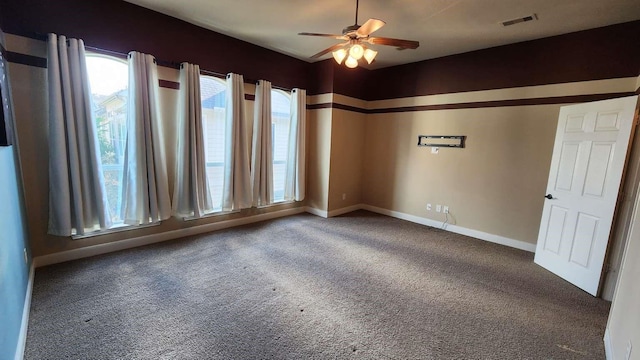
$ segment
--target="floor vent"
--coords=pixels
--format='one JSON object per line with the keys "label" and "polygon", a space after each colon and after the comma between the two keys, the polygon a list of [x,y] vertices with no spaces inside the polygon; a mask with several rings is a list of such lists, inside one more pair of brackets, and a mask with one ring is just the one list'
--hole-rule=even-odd
{"label": "floor vent", "polygon": [[502,22],[502,25],[506,27],[507,26],[530,21],[537,20],[538,18],[536,14],[534,14],[520,18],[510,20]]}

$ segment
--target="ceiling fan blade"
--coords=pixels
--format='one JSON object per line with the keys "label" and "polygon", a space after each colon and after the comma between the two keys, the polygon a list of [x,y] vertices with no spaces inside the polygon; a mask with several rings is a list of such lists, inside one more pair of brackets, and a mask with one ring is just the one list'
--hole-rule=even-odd
{"label": "ceiling fan blade", "polygon": [[301,32],[297,34],[300,35],[307,36],[326,37],[330,37],[338,39],[347,39],[343,36],[345,35],[332,34],[314,33],[305,32]]}
{"label": "ceiling fan blade", "polygon": [[332,52],[339,49],[348,44],[348,41],[347,43],[343,43],[334,45],[328,48],[323,50],[316,54],[310,57],[313,58],[318,58],[330,52]]}
{"label": "ceiling fan blade", "polygon": [[380,37],[372,37],[365,40],[371,44],[378,45],[394,46],[400,49],[415,49],[419,47],[419,42],[417,41],[390,38]]}
{"label": "ceiling fan blade", "polygon": [[376,31],[385,25],[385,22],[381,20],[372,18],[368,20],[356,31],[356,34],[360,37],[365,37],[372,33]]}

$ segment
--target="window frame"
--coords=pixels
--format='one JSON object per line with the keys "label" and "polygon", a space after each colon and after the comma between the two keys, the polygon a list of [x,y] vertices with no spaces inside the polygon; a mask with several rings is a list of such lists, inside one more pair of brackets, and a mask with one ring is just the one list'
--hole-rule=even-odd
{"label": "window frame", "polygon": [[[275,166],[283,164],[285,165],[284,183],[286,186],[286,165],[289,160],[288,157],[288,150],[290,138],[291,113],[290,111],[292,98],[291,93],[281,89],[273,88],[271,90],[271,125],[270,129],[272,138],[272,161],[273,177],[272,181],[273,187],[272,192],[274,196],[273,203],[270,205],[278,205],[282,204],[293,203],[294,201],[284,199],[284,187],[282,190],[283,194],[282,199],[276,199],[276,185],[275,176],[276,178]],[[277,125],[274,121],[275,118],[274,113],[274,94],[279,94],[288,100],[288,129],[286,138],[287,150],[285,155],[286,159],[284,160],[276,160],[276,129]]]}
{"label": "window frame", "polygon": [[[211,162],[207,159],[208,148],[207,150],[207,130],[208,128],[205,121],[205,109],[210,109],[203,106],[202,91],[202,80],[204,79],[213,81],[224,87],[225,97],[226,102],[226,92],[228,87],[226,82],[224,79],[211,75],[200,73],[199,78],[201,89],[201,111],[202,117],[201,122],[203,133],[205,160],[205,171],[210,193],[212,197],[212,202],[217,202],[213,198],[213,194],[212,183],[209,176],[208,169],[211,167],[221,167],[224,173],[224,167],[225,165],[224,160],[225,156],[223,154],[223,160]],[[205,213],[204,215],[199,218],[224,215],[236,212],[237,211],[222,211],[222,203],[220,203],[220,207],[215,208],[213,211]],[[226,131],[226,106],[221,107],[225,112],[224,116],[222,120],[225,127],[224,131]],[[224,189],[224,175],[221,184]],[[194,220],[188,217],[183,220]],[[223,140],[226,134],[223,131]],[[221,194],[220,199],[222,200],[223,196]],[[223,143],[223,151],[225,150]]]}
{"label": "window frame", "polygon": [[[103,230],[98,230],[82,235],[72,235],[72,239],[79,239],[135,229],[151,226],[155,226],[159,224],[137,225],[133,225],[124,223],[124,218],[114,222],[112,217],[113,224],[110,228]],[[128,82],[129,72],[128,63],[127,58],[94,51],[85,51],[85,62],[90,58],[97,58],[112,61],[125,66],[127,78],[125,88],[128,94],[129,87],[129,80]],[[107,180],[104,175],[105,165],[116,165],[121,167],[119,176],[118,195],[120,198],[122,195],[122,182],[124,162],[117,164],[105,164],[102,160],[102,155],[100,159],[100,164],[103,174],[103,181]],[[124,127],[128,133],[126,117],[128,110],[128,96],[127,94],[127,99],[124,111]],[[94,118],[98,139],[100,143],[98,124],[96,114],[92,108],[92,115]],[[92,106],[97,110],[97,104],[95,100],[93,90],[90,95],[91,95]],[[91,87],[91,76],[89,72],[89,68],[87,65],[87,79]],[[126,134],[123,143],[121,144],[123,153],[126,146]],[[123,89],[116,91],[108,96],[112,96]],[[115,203],[117,215],[118,202]],[[109,204],[111,208],[111,202]]]}

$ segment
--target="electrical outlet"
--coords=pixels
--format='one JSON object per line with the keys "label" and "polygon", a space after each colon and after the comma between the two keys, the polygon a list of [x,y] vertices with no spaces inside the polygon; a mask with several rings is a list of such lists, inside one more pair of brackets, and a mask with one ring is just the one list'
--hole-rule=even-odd
{"label": "electrical outlet", "polygon": [[439,148],[437,147],[432,147],[431,149],[431,153],[434,154],[438,154],[439,152]]}
{"label": "electrical outlet", "polygon": [[630,360],[631,358],[632,347],[632,343],[631,340],[629,340],[627,345],[626,352],[626,360]]}
{"label": "electrical outlet", "polygon": [[429,211],[431,211],[432,210],[432,206],[429,202],[426,206],[426,210]]}
{"label": "electrical outlet", "polygon": [[343,193],[342,196],[342,200],[346,200],[346,193]]}
{"label": "electrical outlet", "polygon": [[448,206],[444,206],[443,209],[443,213],[448,214],[449,212],[449,208]]}
{"label": "electrical outlet", "polygon": [[438,212],[438,213],[442,211],[442,205],[437,204],[436,207],[436,212]]}
{"label": "electrical outlet", "polygon": [[27,249],[25,248],[23,248],[23,253],[25,264],[28,264],[28,258]]}

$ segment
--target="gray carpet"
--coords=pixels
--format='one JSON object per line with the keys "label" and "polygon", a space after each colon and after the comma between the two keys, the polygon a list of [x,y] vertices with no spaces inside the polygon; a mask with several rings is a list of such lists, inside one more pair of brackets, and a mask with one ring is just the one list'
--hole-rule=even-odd
{"label": "gray carpet", "polygon": [[604,359],[603,336],[610,303],[594,298],[533,264],[533,254],[359,210],[341,217],[326,219],[304,214],[38,269],[35,279],[26,350],[26,359],[311,359],[356,358],[379,359]]}

